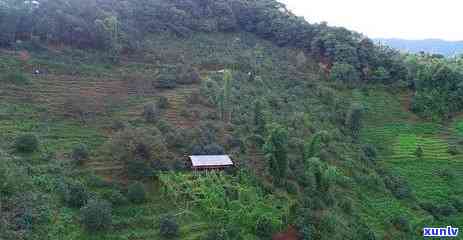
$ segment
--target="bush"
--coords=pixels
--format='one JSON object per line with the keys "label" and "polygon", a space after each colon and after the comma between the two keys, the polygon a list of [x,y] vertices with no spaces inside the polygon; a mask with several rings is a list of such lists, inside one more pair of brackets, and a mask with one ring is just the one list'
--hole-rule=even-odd
{"label": "bush", "polygon": [[164,216],[163,215],[160,219],[160,235],[166,238],[172,238],[178,236],[179,232],[179,227],[174,216],[168,215]]}
{"label": "bush", "polygon": [[146,199],[146,192],[144,186],[141,182],[135,182],[128,187],[128,191],[127,196],[130,201],[134,203],[143,203]]}
{"label": "bush", "polygon": [[449,154],[454,155],[454,156],[459,154],[459,151],[457,146],[453,145],[451,145],[450,147],[449,145],[448,152]]}
{"label": "bush", "polygon": [[81,215],[81,220],[87,230],[92,231],[97,231],[106,229],[111,226],[112,220],[112,211],[111,204],[104,200],[100,200],[92,199],[83,207],[82,207],[80,211]]}
{"label": "bush", "polygon": [[36,136],[31,134],[24,134],[26,135],[19,136],[16,140],[15,144],[15,148],[18,152],[27,153],[31,153],[37,151],[39,146],[39,142]]}
{"label": "bush", "polygon": [[197,69],[190,67],[184,67],[180,76],[177,80],[177,83],[182,84],[188,84],[199,83],[201,80],[200,75]]}
{"label": "bush", "polygon": [[161,89],[172,89],[176,87],[176,77],[174,76],[163,76],[154,83],[155,87]]}
{"label": "bush", "polygon": [[160,113],[157,107],[154,103],[149,103],[144,106],[144,110],[143,115],[145,120],[150,123],[155,123],[160,117]]}
{"label": "bush", "polygon": [[225,154],[225,152],[224,148],[217,144],[213,143],[205,146],[197,145],[192,147],[192,155],[221,155]]}
{"label": "bush", "polygon": [[87,190],[83,184],[79,182],[75,183],[68,184],[64,190],[64,200],[66,204],[70,207],[74,207],[79,208],[85,205],[86,204],[89,197],[89,192],[88,194]]}
{"label": "bush", "polygon": [[351,215],[353,212],[353,204],[351,199],[346,199],[348,198],[341,200],[340,204],[339,205],[339,206],[346,214]]}
{"label": "bush", "polygon": [[169,106],[169,102],[167,97],[161,96],[160,96],[158,100],[158,104],[157,102],[159,108],[162,109],[167,109]]}
{"label": "bush", "polygon": [[376,160],[377,156],[377,151],[375,147],[371,145],[364,145],[362,148],[363,153],[366,159],[373,162]]}
{"label": "bush", "polygon": [[127,126],[128,125],[124,122],[120,120],[115,120],[111,125],[111,129],[114,131],[119,131],[124,130]]}
{"label": "bush", "polygon": [[113,191],[108,192],[105,197],[112,205],[117,206],[121,206],[127,204],[128,200],[119,190],[111,190]]}
{"label": "bush", "polygon": [[415,151],[415,156],[420,159],[423,157],[424,151],[423,153],[423,148],[421,146],[417,146],[416,150]]}
{"label": "bush", "polygon": [[262,216],[257,220],[256,227],[256,235],[261,239],[271,239],[272,236],[275,230],[274,229],[271,219],[268,218],[264,216]]}
{"label": "bush", "polygon": [[79,164],[81,164],[84,162],[82,161],[88,160],[89,156],[89,151],[87,145],[83,144],[78,144],[80,145],[75,146],[72,152],[71,157],[73,160]]}
{"label": "bush", "polygon": [[10,83],[18,85],[23,85],[28,84],[31,82],[30,78],[26,75],[18,71],[14,71],[16,72],[11,72],[6,74],[1,77],[1,79],[3,82]]}
{"label": "bush", "polygon": [[154,171],[145,161],[138,159],[134,159],[136,160],[130,161],[127,164],[127,170],[128,178],[133,180],[134,179],[140,179],[146,177],[150,177],[154,175]]}
{"label": "bush", "polygon": [[299,188],[297,184],[297,183],[290,181],[286,181],[286,182],[285,186],[288,193],[291,194],[297,194],[299,192]]}
{"label": "bush", "polygon": [[407,233],[411,232],[412,230],[409,220],[404,216],[398,216],[396,217],[392,217],[394,218],[390,219],[390,223],[398,230]]}

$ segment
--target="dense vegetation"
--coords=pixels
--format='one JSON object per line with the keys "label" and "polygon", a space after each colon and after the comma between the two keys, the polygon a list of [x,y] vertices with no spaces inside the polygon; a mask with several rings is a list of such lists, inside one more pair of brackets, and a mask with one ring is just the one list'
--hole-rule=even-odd
{"label": "dense vegetation", "polygon": [[[272,0],[175,1],[139,0],[135,1],[91,0],[68,1],[64,0],[18,1],[0,0],[0,230],[0,239],[267,239],[274,237],[310,239],[421,239],[422,226],[456,226],[463,221],[462,190],[463,119],[459,115],[463,106],[463,60],[459,58],[448,59],[433,55],[403,55],[394,50],[373,44],[371,40],[347,29],[330,27],[325,24],[310,24],[285,9],[284,5]],[[225,153],[231,155],[237,164],[236,168],[221,172],[192,173],[185,165],[184,156],[190,154],[216,155]]]}

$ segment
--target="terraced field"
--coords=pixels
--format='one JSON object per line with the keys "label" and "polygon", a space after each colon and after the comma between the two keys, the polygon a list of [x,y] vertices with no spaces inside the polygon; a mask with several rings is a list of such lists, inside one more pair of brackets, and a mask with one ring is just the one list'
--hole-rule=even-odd
{"label": "terraced field", "polygon": [[[463,157],[462,152],[452,153],[451,149],[461,149],[459,133],[459,127],[461,123],[457,120],[454,124],[444,125],[419,119],[408,111],[409,97],[407,93],[394,94],[376,89],[373,95],[371,91],[363,92],[353,92],[352,100],[364,104],[366,111],[366,117],[365,126],[362,133],[362,138],[364,142],[376,145],[379,154],[378,161],[380,166],[404,178],[412,189],[417,201],[421,203],[428,202],[438,205],[449,203],[451,197],[463,197],[463,192],[457,187],[463,185]],[[364,217],[377,229],[382,227],[382,221],[395,213],[399,213],[408,217],[411,222],[419,229],[424,222],[436,221],[431,215],[423,210],[418,209],[410,202],[396,199],[392,196],[379,196],[370,191],[364,190],[370,193],[364,195]],[[437,221],[443,224],[461,225],[463,221],[463,214],[460,213]],[[420,146],[423,153],[421,157],[417,156],[417,150]],[[372,209],[377,209],[373,214]]]}

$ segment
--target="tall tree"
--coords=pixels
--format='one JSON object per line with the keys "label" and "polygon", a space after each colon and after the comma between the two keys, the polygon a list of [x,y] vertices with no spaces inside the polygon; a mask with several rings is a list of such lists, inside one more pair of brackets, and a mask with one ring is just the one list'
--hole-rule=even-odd
{"label": "tall tree", "polygon": [[263,106],[261,101],[260,100],[256,100],[254,106],[254,120],[255,134],[263,136],[265,133],[265,127],[266,123],[264,114],[263,110]]}
{"label": "tall tree", "polygon": [[223,96],[222,102],[223,100],[222,109],[222,120],[229,122],[231,121],[231,101],[232,81],[232,74],[230,70],[226,70],[223,77],[224,81]]}
{"label": "tall tree", "polygon": [[360,136],[360,132],[362,127],[362,122],[364,107],[358,104],[355,104],[351,106],[346,123],[347,127],[348,127],[352,137],[357,142]]}
{"label": "tall tree", "polygon": [[275,123],[268,126],[268,130],[269,134],[266,140],[264,148],[267,157],[269,162],[269,171],[273,178],[276,183],[281,183],[285,178],[287,174],[288,162],[287,158],[288,148],[288,133],[287,129],[280,125]]}

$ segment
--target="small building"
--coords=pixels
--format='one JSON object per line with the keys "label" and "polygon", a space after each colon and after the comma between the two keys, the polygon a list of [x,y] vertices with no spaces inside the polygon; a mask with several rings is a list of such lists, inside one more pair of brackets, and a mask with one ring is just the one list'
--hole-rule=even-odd
{"label": "small building", "polygon": [[234,166],[234,164],[230,157],[227,155],[196,155],[194,156],[189,156],[189,164],[193,170],[223,170]]}

